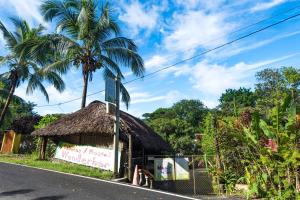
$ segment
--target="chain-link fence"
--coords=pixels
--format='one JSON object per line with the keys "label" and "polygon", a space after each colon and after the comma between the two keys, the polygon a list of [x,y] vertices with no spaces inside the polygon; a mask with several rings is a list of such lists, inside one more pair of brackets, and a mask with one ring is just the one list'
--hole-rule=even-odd
{"label": "chain-link fence", "polygon": [[217,188],[215,188],[213,179],[209,171],[210,167],[214,161],[214,158],[210,156],[196,155],[181,156],[173,155],[149,155],[145,156],[143,161],[139,161],[144,163],[143,168],[152,175],[153,183],[150,184],[154,189],[158,189],[179,194],[193,196],[213,196],[217,194]]}

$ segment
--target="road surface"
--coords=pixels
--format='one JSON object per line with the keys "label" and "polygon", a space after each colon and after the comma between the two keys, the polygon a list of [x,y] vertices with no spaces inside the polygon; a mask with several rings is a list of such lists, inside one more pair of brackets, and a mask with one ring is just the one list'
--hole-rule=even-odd
{"label": "road surface", "polygon": [[142,190],[138,188],[121,185],[84,178],[53,172],[31,168],[20,166],[3,163],[0,162],[0,199],[3,200],[184,200],[185,198],[146,190]]}

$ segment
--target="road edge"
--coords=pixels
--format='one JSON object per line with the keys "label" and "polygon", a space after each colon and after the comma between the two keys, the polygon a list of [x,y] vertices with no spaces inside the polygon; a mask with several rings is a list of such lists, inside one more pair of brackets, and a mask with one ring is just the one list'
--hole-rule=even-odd
{"label": "road edge", "polygon": [[127,187],[135,188],[137,189],[144,190],[152,192],[164,194],[181,198],[193,200],[200,200],[202,199],[197,199],[195,198],[182,195],[174,194],[176,193],[167,192],[159,190],[146,188],[123,183],[112,181],[106,180],[90,177],[74,174],[63,172],[53,170],[30,166],[19,164],[2,161],[0,161],[0,163],[2,163],[19,166],[23,167],[28,168],[36,169],[45,171],[57,173],[76,177],[83,178],[96,181],[108,183],[112,184],[119,185]]}

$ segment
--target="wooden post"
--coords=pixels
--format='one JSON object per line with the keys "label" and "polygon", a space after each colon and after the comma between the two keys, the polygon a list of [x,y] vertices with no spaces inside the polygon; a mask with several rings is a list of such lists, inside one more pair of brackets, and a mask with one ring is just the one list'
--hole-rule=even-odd
{"label": "wooden post", "polygon": [[132,140],[132,136],[130,133],[128,136],[128,176],[129,182],[132,182],[132,169],[133,171],[132,164],[132,157],[133,147],[132,142],[133,144]]}
{"label": "wooden post", "polygon": [[39,159],[44,160],[46,159],[46,150],[47,146],[48,138],[47,136],[44,136],[40,138],[42,139],[40,149]]}

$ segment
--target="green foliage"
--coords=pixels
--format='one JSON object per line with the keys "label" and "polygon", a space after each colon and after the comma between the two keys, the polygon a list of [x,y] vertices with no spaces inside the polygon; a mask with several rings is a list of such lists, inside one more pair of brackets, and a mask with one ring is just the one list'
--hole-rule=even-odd
{"label": "green foliage", "polygon": [[61,115],[59,114],[55,114],[49,115],[49,114],[42,117],[42,118],[35,127],[35,129],[39,129],[45,127],[47,125],[48,125],[53,122],[59,119]]}
{"label": "green foliage", "polygon": [[215,132],[216,130],[214,128],[214,117],[212,113],[208,113],[206,117],[205,116],[204,125],[205,129],[204,130],[203,136],[201,142],[201,147],[204,154],[211,156],[211,155],[215,155],[216,151],[214,143],[215,139]]}
{"label": "green foliage", "polygon": [[[46,115],[43,117],[42,118],[35,127],[37,129],[43,128],[44,127],[59,119],[62,116],[59,114],[54,114],[52,115]],[[46,157],[51,158],[54,156],[56,148],[57,148],[57,144],[55,143],[50,139],[51,140],[48,140],[46,151]],[[34,139],[34,143],[36,147],[36,152],[37,154],[40,150],[40,145],[42,141],[40,137],[35,137]]]}
{"label": "green foliage", "polygon": [[221,96],[219,100],[220,101],[220,105],[219,106],[225,115],[229,115],[238,116],[241,111],[246,107],[254,107],[255,105],[256,97],[253,92],[249,89],[244,88],[241,88],[237,89],[227,89]]}
{"label": "green foliage", "polygon": [[204,125],[204,134],[201,144],[204,153],[210,153],[215,156],[215,160],[210,161],[210,170],[215,179],[224,184],[227,194],[234,191],[234,185],[239,181],[248,185],[247,198],[254,198],[279,199],[300,199],[299,192],[300,148],[299,144],[300,138],[300,119],[299,115],[300,107],[299,95],[300,77],[299,69],[290,68],[272,69],[267,69],[260,72],[257,75],[258,82],[254,91],[255,99],[254,103],[250,106],[246,104],[238,103],[234,96],[237,96],[236,90],[228,90],[222,98],[220,107],[222,115],[210,113],[207,116]]}
{"label": "green foliage", "polygon": [[[0,128],[0,132],[7,130],[11,125],[15,118],[27,117],[34,116],[35,114],[33,110],[35,104],[31,103],[32,102],[27,102],[21,98],[15,95],[13,95],[12,100],[6,114],[6,116],[2,125]],[[0,108],[3,108],[6,100],[8,96],[8,85],[6,81],[4,80],[0,81]]]}
{"label": "green foliage", "polygon": [[40,53],[33,53],[37,50],[30,45],[27,44],[38,43],[44,36],[42,35],[44,28],[40,25],[32,29],[26,21],[16,18],[11,18],[11,22],[13,23],[15,30],[14,32],[10,32],[2,22],[0,22],[0,31],[3,35],[4,40],[8,51],[7,55],[1,57],[0,65],[6,66],[4,73],[0,74],[0,79],[4,81],[7,86],[6,88],[6,100],[1,112],[0,121],[0,126],[1,126],[8,111],[12,99],[16,98],[14,95],[15,89],[19,87],[23,83],[27,83],[26,94],[32,94],[34,90],[38,89],[43,93],[47,101],[49,101],[49,97],[44,85],[42,84],[46,81],[51,84],[60,92],[64,90],[65,86],[63,81],[58,73],[54,70],[45,70],[43,67],[53,61],[51,56],[49,55],[53,48],[44,48],[44,52]]}
{"label": "green foliage", "polygon": [[[98,1],[94,0],[84,1],[72,1],[72,3],[68,0],[57,1],[55,0],[47,0],[42,3],[41,7],[41,11],[46,21],[55,21],[56,29],[59,34],[55,33],[47,36],[44,41],[43,45],[39,45],[39,49],[44,49],[45,46],[56,46],[56,52],[61,55],[57,60],[49,65],[47,69],[54,69],[59,71],[66,72],[72,65],[81,69],[83,77],[84,83],[82,101],[82,107],[85,107],[86,96],[88,85],[88,81],[92,81],[94,72],[102,69],[104,79],[111,78],[118,76],[122,79],[124,79],[120,66],[129,68],[135,76],[142,76],[145,70],[143,60],[138,53],[136,44],[130,39],[120,36],[120,28],[114,19],[112,9],[108,3],[100,6]],[[129,94],[123,85],[121,85],[120,92],[122,96],[121,100],[128,106],[130,99]]]}
{"label": "green foliage", "polygon": [[170,108],[160,108],[152,113],[147,113],[143,115],[145,122],[156,132],[164,139],[171,144],[175,152],[183,154],[190,154],[199,153],[199,144],[195,144],[194,140],[195,138],[195,134],[200,132],[200,125],[202,124],[204,117],[209,110],[198,100],[183,100],[176,103]]}
{"label": "green foliage", "polygon": [[39,160],[37,156],[33,155],[10,155],[0,154],[0,161],[19,164],[29,166],[58,171],[68,173],[80,175],[84,176],[97,178],[104,179],[108,180],[112,178],[113,176],[112,172],[108,171],[101,170],[81,165],[64,162],[55,162],[44,160],[43,161]]}

